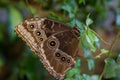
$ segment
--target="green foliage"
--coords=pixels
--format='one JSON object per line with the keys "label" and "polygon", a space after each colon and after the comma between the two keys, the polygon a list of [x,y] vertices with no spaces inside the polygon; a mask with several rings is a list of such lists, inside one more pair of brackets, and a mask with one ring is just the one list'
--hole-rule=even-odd
{"label": "green foliage", "polygon": [[[58,0],[60,1],[54,0],[32,0],[26,1],[28,0],[11,0],[13,1],[5,0],[1,0],[0,3],[0,10],[2,9],[1,8],[6,10],[7,12],[7,21],[5,22],[0,22],[0,76],[3,76],[5,78],[1,79],[1,77],[0,78],[1,80],[56,80],[55,78],[51,78],[43,66],[40,62],[38,57],[32,53],[29,52],[29,49],[25,48],[25,51],[23,45],[21,46],[23,42],[18,39],[15,34],[14,31],[14,27],[22,21],[24,16],[27,16],[24,14],[28,15],[32,13],[36,16],[40,13],[35,14],[37,10],[39,13],[38,7],[39,7],[43,10],[40,11],[47,11],[51,13],[47,16],[50,18],[61,21],[67,24],[73,28],[76,24],[78,26],[80,33],[80,38],[79,36],[80,43],[79,43],[84,53],[83,57],[86,59],[87,63],[88,73],[95,70],[96,62],[99,59],[103,57],[100,55],[106,55],[107,57],[105,60],[105,65],[102,74],[97,74],[99,75],[93,74],[89,74],[82,72],[81,67],[84,63],[82,62],[82,58],[77,60],[75,66],[70,70],[66,73],[66,75],[65,80],[102,80],[101,76],[107,79],[112,78],[112,80],[114,80],[113,78],[117,79],[116,80],[120,79],[119,74],[120,76],[120,54],[114,57],[117,57],[115,58],[114,58],[108,55],[112,54],[114,55],[111,50],[105,49],[102,47],[101,49],[101,41],[106,42],[92,29],[96,29],[99,25],[99,23],[100,23],[104,24],[105,18],[106,13],[109,12],[109,8],[104,4],[109,3],[111,3],[115,0],[91,0],[93,1],[87,0]],[[119,3],[117,8],[114,10],[116,14],[116,25],[114,26],[120,26],[120,14],[119,7],[120,3]],[[7,78],[7,79],[3,75],[5,74],[3,73],[7,71],[7,68],[9,74]],[[100,53],[95,54],[94,51],[95,53],[98,49]],[[118,54],[118,51],[113,53]],[[2,75],[1,75],[1,70],[3,70]],[[28,11],[31,11],[31,13],[28,13]],[[4,69],[3,67],[8,67]],[[39,4],[40,6],[36,6]],[[2,17],[3,16],[1,16],[0,21]],[[30,3],[30,5],[29,6],[29,1]],[[39,15],[42,16],[42,14]]]}
{"label": "green foliage", "polygon": [[88,27],[93,23],[92,19],[89,18],[90,14],[87,16],[86,23],[87,28]]}
{"label": "green foliage", "polygon": [[85,4],[85,0],[79,0],[80,1],[78,1],[80,5],[82,3]]}
{"label": "green foliage", "polygon": [[73,10],[71,6],[72,5],[65,5],[61,7],[63,8],[62,9],[68,12],[69,16],[69,18],[73,18],[74,16],[74,14],[72,10]]}
{"label": "green foliage", "polygon": [[77,19],[72,19],[68,24],[73,27],[76,25],[74,24],[76,24],[81,32],[81,34],[84,30],[84,27],[85,25]]}
{"label": "green foliage", "polygon": [[101,53],[94,58],[99,58],[102,57],[100,56],[104,54],[108,55],[109,51],[105,49],[101,49],[100,52]]}
{"label": "green foliage", "polygon": [[106,66],[105,67],[105,76],[106,78],[115,77],[116,75],[115,70],[115,66],[116,64],[114,60],[110,58],[106,58],[108,59],[105,59]]}
{"label": "green foliage", "polygon": [[[99,39],[91,29],[89,27],[91,23],[92,25],[93,21],[88,17],[87,16],[86,22],[86,26],[84,26],[85,28],[84,32],[81,34],[81,39],[80,37],[81,43],[83,46],[83,47],[87,47],[85,48],[89,49],[94,52],[96,51],[96,48],[99,47],[100,47],[100,43]],[[96,46],[97,46],[97,47],[96,47]]]}
{"label": "green foliage", "polygon": [[105,73],[104,75],[105,77],[106,78],[111,78],[116,77],[120,75],[120,60],[119,62],[120,58],[120,54],[119,53],[117,60],[115,60],[111,58],[106,58],[105,61],[105,71],[104,69]]}
{"label": "green foliage", "polygon": [[48,18],[61,21],[63,20],[61,16],[58,15],[53,12],[51,12],[49,16],[48,17]]}
{"label": "green foliage", "polygon": [[19,24],[22,20],[22,15],[21,14],[14,6],[10,5],[8,6],[9,14],[9,20],[10,26],[9,24],[10,29],[9,27],[10,39],[13,40],[14,40],[16,35],[15,36],[14,30],[15,26]]}
{"label": "green foliage", "polygon": [[74,19],[76,16],[76,12],[77,14],[78,9],[76,1],[72,0],[73,1],[65,0],[64,5],[62,5],[61,9],[65,11],[67,16],[71,19]]}
{"label": "green foliage", "polygon": [[[65,80],[98,80],[98,75],[94,75],[90,76],[86,74],[82,74],[80,73],[80,69],[81,63],[79,59],[76,61],[75,67],[67,72],[66,75],[66,76]],[[91,59],[87,61],[89,61],[89,62],[90,69],[94,67],[92,67],[94,64],[92,59]]]}
{"label": "green foliage", "polygon": [[1,56],[0,54],[0,68],[4,65],[4,61],[2,57]]}
{"label": "green foliage", "polygon": [[119,64],[120,66],[120,53],[117,58],[117,64]]}
{"label": "green foliage", "polygon": [[88,59],[88,66],[89,70],[90,70],[94,69],[95,63],[94,64],[94,59]]}
{"label": "green foliage", "polygon": [[107,54],[109,51],[105,49],[102,49],[100,50],[102,54]]}
{"label": "green foliage", "polygon": [[116,21],[116,25],[120,27],[120,9],[118,9],[117,12]]}
{"label": "green foliage", "polygon": [[78,76],[75,76],[80,74],[80,68],[79,70],[80,65],[80,61],[79,58],[76,62],[75,67],[67,72],[66,75],[66,79],[64,80],[68,80],[73,78],[74,80],[74,78]]}

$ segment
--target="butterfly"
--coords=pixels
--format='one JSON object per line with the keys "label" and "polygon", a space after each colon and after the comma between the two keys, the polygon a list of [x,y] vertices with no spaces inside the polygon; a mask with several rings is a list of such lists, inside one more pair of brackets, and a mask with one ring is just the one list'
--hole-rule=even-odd
{"label": "butterfly", "polygon": [[79,43],[79,36],[80,32],[76,26],[72,28],[69,26],[61,22],[51,19],[44,17],[46,18],[42,18],[36,17],[34,18],[27,19],[23,22],[22,22],[15,27],[15,31],[20,38],[22,38],[23,41],[25,41],[32,51],[35,52],[36,55],[38,55],[45,68],[49,71],[48,72],[56,78],[60,80],[63,80],[65,76],[65,73],[74,66],[75,62],[76,58],[77,59]]}

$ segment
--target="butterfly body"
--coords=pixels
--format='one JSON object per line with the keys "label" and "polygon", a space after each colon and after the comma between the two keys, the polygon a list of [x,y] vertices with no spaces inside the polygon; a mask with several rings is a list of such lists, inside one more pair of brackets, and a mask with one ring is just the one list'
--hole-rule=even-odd
{"label": "butterfly body", "polygon": [[15,31],[27,44],[40,58],[41,61],[45,67],[50,73],[52,75],[57,78],[61,80],[64,78],[66,71],[72,68],[75,63],[78,47],[79,40],[78,39],[79,35],[79,31],[75,28],[73,28],[69,27],[69,26],[57,21],[51,19],[45,18],[32,18],[27,20],[26,20],[18,25],[16,26]]}

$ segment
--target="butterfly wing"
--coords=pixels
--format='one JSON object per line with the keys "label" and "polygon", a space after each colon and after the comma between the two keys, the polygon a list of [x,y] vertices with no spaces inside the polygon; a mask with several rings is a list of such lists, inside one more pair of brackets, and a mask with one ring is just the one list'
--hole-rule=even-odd
{"label": "butterfly wing", "polygon": [[50,73],[52,75],[57,78],[62,79],[64,78],[65,74],[65,72],[73,66],[75,62],[76,56],[75,58],[78,45],[78,38],[75,33],[76,31],[68,26],[64,24],[50,19],[44,18],[31,18],[33,19],[26,20],[22,23],[19,24],[15,29],[15,31],[27,44],[40,58],[41,61],[46,68]]}
{"label": "butterfly wing", "polygon": [[64,76],[67,70],[68,70],[73,67],[76,58],[79,40],[78,41],[78,36],[77,36],[79,33],[76,34],[77,31],[78,33],[78,30],[71,28],[68,26],[62,23],[49,19],[45,19],[44,21],[44,25],[43,29],[45,32],[47,37],[48,37],[46,41],[43,44],[42,49],[45,54],[47,59],[50,64],[50,69],[52,70],[48,71],[55,77],[60,78],[64,78]]}
{"label": "butterfly wing", "polygon": [[54,76],[59,78],[63,78],[67,70],[71,69],[74,65],[76,57],[76,53],[78,45],[78,39],[73,35],[71,31],[67,31],[53,35],[47,39],[44,43],[43,47],[41,48],[43,49],[47,59],[48,60],[50,64],[50,68],[53,69],[50,73],[52,74],[56,73],[55,74]]}

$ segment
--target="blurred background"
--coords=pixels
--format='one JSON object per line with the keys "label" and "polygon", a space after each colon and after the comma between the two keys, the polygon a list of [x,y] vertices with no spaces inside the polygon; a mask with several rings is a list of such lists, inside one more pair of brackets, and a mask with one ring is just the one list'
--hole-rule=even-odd
{"label": "blurred background", "polygon": [[[48,73],[39,60],[39,59],[28,47],[20,38],[18,38],[14,31],[15,26],[26,19],[30,17],[40,16],[41,17],[48,17],[61,21],[65,23],[71,23],[70,26],[73,26],[72,21],[74,24],[74,20],[76,19],[81,22],[85,23],[86,18],[89,13],[90,13],[90,18],[95,22],[89,27],[98,33],[104,40],[111,44],[112,43],[114,38],[118,33],[120,30],[120,0],[0,0],[0,80],[57,80],[54,78]],[[81,69],[81,73],[85,73],[91,75],[91,74],[95,74],[100,75],[103,70],[105,56],[103,56],[103,57],[96,61],[96,66],[94,70],[94,71],[89,72],[86,68],[81,66],[80,71]],[[120,40],[117,40],[113,50],[115,55],[120,53]],[[103,48],[108,49],[111,47],[101,42],[102,49]],[[114,80],[120,80],[120,78],[116,77],[115,76]],[[83,56],[83,52],[81,52],[80,55]],[[96,52],[95,56],[98,53]],[[81,58],[81,59],[85,60],[82,58]],[[108,80],[110,80],[109,79],[105,79]],[[87,64],[82,64],[85,65]]]}

